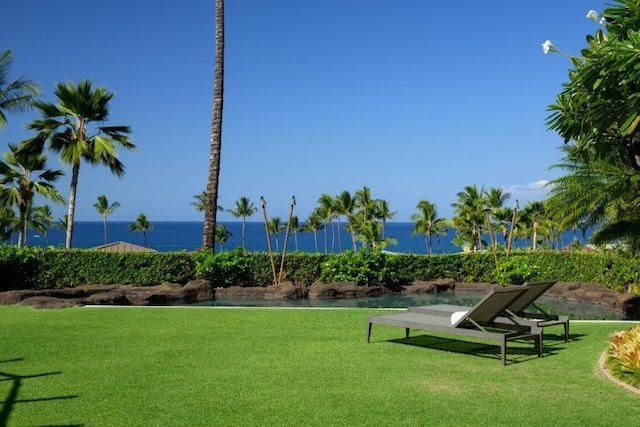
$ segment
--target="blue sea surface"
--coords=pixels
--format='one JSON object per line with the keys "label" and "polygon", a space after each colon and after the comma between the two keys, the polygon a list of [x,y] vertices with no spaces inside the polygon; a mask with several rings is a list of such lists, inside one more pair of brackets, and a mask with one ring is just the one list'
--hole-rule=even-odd
{"label": "blue sea surface", "polygon": [[[198,221],[188,222],[167,221],[163,222],[152,222],[154,229],[146,231],[146,245],[142,232],[133,232],[129,230],[130,222],[120,221],[107,221],[107,244],[121,241],[151,248],[160,252],[183,251],[194,251],[202,248],[203,234],[203,223]],[[348,231],[334,224],[333,233],[330,227],[315,233],[307,232],[289,233],[287,240],[287,252],[301,251],[306,252],[337,253],[354,248]],[[392,252],[415,254],[428,254],[426,239],[424,235],[411,236],[414,223],[406,222],[388,222],[385,227],[385,236],[397,239],[397,244],[389,244],[385,249]],[[82,221],[75,224],[72,244],[73,248],[92,248],[105,244],[103,221]],[[268,252],[267,236],[263,222],[246,222],[246,250],[253,252]],[[28,237],[28,245],[64,247],[65,239],[65,231],[51,228],[46,236],[30,230]],[[451,243],[456,231],[451,229],[446,236],[434,236],[432,240],[432,250],[434,254],[462,252],[462,248]],[[233,236],[223,244],[222,250],[227,251],[242,246],[242,222],[222,222]],[[286,236],[284,230],[275,238],[271,236],[270,243],[273,251],[282,252]],[[528,241],[517,241],[513,247],[529,245]],[[568,244],[572,238],[566,234],[562,246]],[[216,242],[216,250],[220,251],[220,245]],[[357,242],[359,250],[361,243]]]}

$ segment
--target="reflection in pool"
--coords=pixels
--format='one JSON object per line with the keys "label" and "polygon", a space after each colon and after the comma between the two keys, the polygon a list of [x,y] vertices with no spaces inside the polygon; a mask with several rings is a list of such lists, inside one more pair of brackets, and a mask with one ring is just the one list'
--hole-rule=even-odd
{"label": "reflection in pool", "polygon": [[[448,304],[468,306],[472,306],[487,293],[480,291],[450,291],[431,294],[401,295],[395,294],[376,297],[290,300],[259,298],[226,298],[202,303],[194,304],[200,306],[231,307],[273,307],[288,308],[295,307],[306,308],[310,307],[319,308],[405,308],[411,306],[442,304]],[[625,318],[623,314],[608,306],[570,301],[543,296],[536,303],[550,314],[569,315],[571,319],[620,320]]]}

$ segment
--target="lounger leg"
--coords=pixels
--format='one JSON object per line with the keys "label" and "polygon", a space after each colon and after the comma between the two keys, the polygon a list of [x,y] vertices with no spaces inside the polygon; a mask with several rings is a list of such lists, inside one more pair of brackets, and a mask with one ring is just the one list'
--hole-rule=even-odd
{"label": "lounger leg", "polygon": [[542,330],[536,337],[536,342],[538,346],[539,353],[538,357],[540,358],[543,357],[543,335]]}
{"label": "lounger leg", "polygon": [[565,343],[568,342],[569,336],[569,323],[567,320],[564,324],[565,342]]}
{"label": "lounger leg", "polygon": [[506,337],[503,336],[501,340],[501,357],[503,366],[506,365],[506,341],[507,343]]}
{"label": "lounger leg", "polygon": [[370,342],[370,338],[372,326],[372,322],[368,321],[367,324],[366,338],[366,342],[368,343]]}
{"label": "lounger leg", "polygon": [[409,338],[410,328],[405,328],[405,338]]}

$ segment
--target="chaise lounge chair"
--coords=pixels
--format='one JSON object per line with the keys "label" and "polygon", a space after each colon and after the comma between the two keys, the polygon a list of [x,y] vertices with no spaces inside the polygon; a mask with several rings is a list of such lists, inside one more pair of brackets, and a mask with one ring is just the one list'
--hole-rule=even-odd
{"label": "chaise lounge chair", "polygon": [[[568,316],[551,315],[534,303],[549,289],[557,282],[555,281],[540,281],[526,283],[521,286],[514,286],[517,288],[526,288],[527,292],[515,300],[506,310],[503,314],[509,318],[517,320],[521,324],[543,328],[556,325],[563,325],[564,329],[564,341],[568,343],[569,333],[569,320]],[[452,313],[469,309],[467,307],[455,305],[441,304],[440,305],[409,307],[407,311],[425,314],[433,315],[450,316]],[[502,315],[495,320],[498,322],[503,322],[507,321]]]}
{"label": "chaise lounge chair", "polygon": [[450,316],[430,314],[425,314],[413,311],[391,314],[372,316],[367,319],[366,340],[370,342],[372,323],[392,325],[404,327],[407,339],[411,329],[420,329],[425,331],[446,333],[454,335],[475,337],[496,340],[500,342],[502,364],[506,366],[506,349],[508,341],[533,338],[538,349],[538,357],[542,357],[543,347],[542,329],[535,325],[523,325],[507,316],[498,322],[497,318],[505,313],[506,309],[517,299],[527,292],[526,288],[515,287],[494,290],[481,299],[475,306],[464,312],[453,312]]}

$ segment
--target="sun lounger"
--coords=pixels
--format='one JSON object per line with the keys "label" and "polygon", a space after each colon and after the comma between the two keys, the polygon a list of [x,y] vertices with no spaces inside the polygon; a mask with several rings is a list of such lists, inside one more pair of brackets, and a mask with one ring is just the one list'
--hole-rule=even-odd
{"label": "sun lounger", "polygon": [[[513,286],[516,288],[526,288],[528,291],[514,301],[496,320],[498,322],[504,322],[509,321],[503,317],[511,319],[516,319],[521,324],[543,328],[556,325],[563,325],[564,329],[564,341],[567,342],[569,337],[569,320],[568,316],[561,316],[549,314],[535,303],[542,295],[557,282],[554,281],[527,282],[521,286]],[[422,314],[448,316],[455,312],[467,310],[470,309],[463,306],[443,304],[429,306],[409,307],[408,311]]]}
{"label": "sun lounger", "polygon": [[534,325],[523,325],[505,316],[504,321],[497,322],[496,320],[514,301],[525,293],[527,289],[514,287],[494,290],[481,299],[475,306],[464,312],[453,312],[450,316],[423,314],[418,312],[410,311],[400,313],[372,316],[367,319],[366,340],[370,342],[372,323],[400,326],[405,328],[405,337],[409,337],[410,329],[419,329],[432,332],[438,332],[461,336],[468,336],[500,341],[502,365],[506,365],[506,349],[508,341],[523,339],[534,339],[538,350],[538,357],[542,357],[543,346],[542,329]]}

